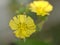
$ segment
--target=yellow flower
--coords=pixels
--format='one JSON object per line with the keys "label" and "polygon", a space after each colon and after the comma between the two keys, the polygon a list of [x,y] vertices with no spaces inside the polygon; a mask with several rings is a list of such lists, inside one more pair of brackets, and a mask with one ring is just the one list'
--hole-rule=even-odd
{"label": "yellow flower", "polygon": [[50,13],[53,9],[53,6],[47,1],[34,1],[34,2],[30,4],[30,10],[33,12],[37,13],[37,15],[46,16],[44,15],[49,15],[49,11]]}
{"label": "yellow flower", "polygon": [[34,23],[33,19],[31,17],[24,15],[16,15],[18,16],[14,16],[12,20],[9,22],[9,26],[10,26],[13,31],[14,29],[14,32],[15,36],[19,38],[24,39],[27,37],[31,37],[29,36],[32,35],[36,30],[36,25]]}

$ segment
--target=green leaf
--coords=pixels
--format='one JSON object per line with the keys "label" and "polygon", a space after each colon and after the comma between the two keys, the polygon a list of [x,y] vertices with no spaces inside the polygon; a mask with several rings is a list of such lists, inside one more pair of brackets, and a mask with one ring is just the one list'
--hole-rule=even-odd
{"label": "green leaf", "polygon": [[19,12],[21,14],[23,14],[25,12],[26,8],[24,7],[20,7]]}
{"label": "green leaf", "polygon": [[49,16],[38,16],[38,20],[39,18],[42,22],[42,20],[47,20],[45,19]]}
{"label": "green leaf", "polygon": [[32,39],[28,39],[24,42],[23,40],[18,40],[14,43],[17,45],[49,45],[49,44],[38,40]]}
{"label": "green leaf", "polygon": [[45,22],[46,21],[41,21],[41,22],[37,24],[38,30],[39,31],[41,31]]}

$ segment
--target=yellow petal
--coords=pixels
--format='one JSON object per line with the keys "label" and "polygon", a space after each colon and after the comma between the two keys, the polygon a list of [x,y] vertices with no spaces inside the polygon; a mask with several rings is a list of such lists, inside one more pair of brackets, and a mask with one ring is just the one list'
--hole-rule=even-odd
{"label": "yellow petal", "polygon": [[9,26],[13,29],[11,30],[16,30],[18,27],[16,23],[12,20],[11,20],[9,24]]}
{"label": "yellow petal", "polygon": [[26,15],[19,15],[17,16],[20,22],[20,23],[24,23],[26,18]]}
{"label": "yellow petal", "polygon": [[16,24],[19,24],[19,21],[17,17],[15,16],[14,15],[13,19]]}
{"label": "yellow petal", "polygon": [[53,6],[52,5],[48,5],[45,9],[46,12],[49,12],[53,10]]}

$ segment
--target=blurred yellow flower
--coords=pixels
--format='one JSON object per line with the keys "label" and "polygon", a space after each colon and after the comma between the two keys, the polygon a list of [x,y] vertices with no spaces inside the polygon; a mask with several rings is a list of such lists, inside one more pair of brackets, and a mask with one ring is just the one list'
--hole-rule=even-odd
{"label": "blurred yellow flower", "polygon": [[49,11],[50,13],[53,9],[53,6],[47,1],[35,1],[32,3],[30,3],[30,10],[33,12],[37,13],[37,15],[46,16],[44,15],[49,15]]}
{"label": "blurred yellow flower", "polygon": [[25,39],[26,37],[30,37],[30,35],[32,35],[36,30],[36,25],[34,23],[33,19],[31,17],[24,15],[16,15],[18,16],[14,16],[12,20],[9,22],[9,26],[10,26],[13,31],[14,29],[14,33],[17,38]]}

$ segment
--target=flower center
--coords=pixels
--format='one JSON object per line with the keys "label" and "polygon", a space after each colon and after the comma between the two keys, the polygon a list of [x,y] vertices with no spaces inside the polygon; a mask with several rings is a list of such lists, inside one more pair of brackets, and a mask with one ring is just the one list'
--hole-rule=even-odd
{"label": "flower center", "polygon": [[21,30],[26,30],[27,25],[25,23],[21,23],[18,25],[18,29]]}

